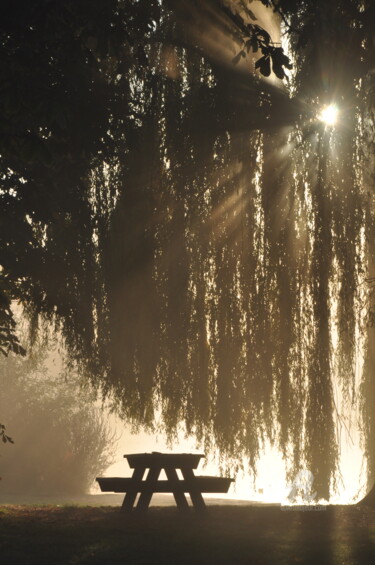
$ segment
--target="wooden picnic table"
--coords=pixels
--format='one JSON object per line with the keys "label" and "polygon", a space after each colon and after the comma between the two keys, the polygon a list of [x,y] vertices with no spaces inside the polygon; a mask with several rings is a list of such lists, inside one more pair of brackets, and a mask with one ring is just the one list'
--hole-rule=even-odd
{"label": "wooden picnic table", "polygon": [[[126,493],[122,506],[122,511],[132,511],[138,493],[141,493],[135,509],[142,511],[146,511],[154,493],[173,493],[178,508],[182,510],[190,509],[185,493],[189,493],[194,509],[201,512],[206,508],[202,493],[226,493],[233,479],[221,477],[197,476],[193,473],[198,465],[201,458],[206,457],[202,454],[196,454],[184,453],[176,454],[153,452],[152,453],[130,454],[124,456],[133,472],[132,478],[116,477],[106,477],[96,478],[103,492],[122,492]],[[159,479],[160,472],[164,469],[167,479]],[[183,478],[179,478],[177,471],[180,470]],[[147,471],[146,478],[142,479]]]}

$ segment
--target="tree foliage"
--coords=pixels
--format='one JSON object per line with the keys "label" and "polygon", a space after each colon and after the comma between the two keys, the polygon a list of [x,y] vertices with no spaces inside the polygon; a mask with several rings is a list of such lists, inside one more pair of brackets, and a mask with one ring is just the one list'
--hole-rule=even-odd
{"label": "tree foliage", "polygon": [[[291,476],[306,465],[313,474],[318,495],[328,498],[340,455],[335,425],[343,407],[360,405],[370,475],[374,468],[374,405],[371,291],[364,281],[373,271],[374,96],[372,7],[371,2],[291,0],[253,2],[200,0],[64,2],[40,1],[7,4],[1,18],[1,111],[4,117],[0,147],[2,165],[0,226],[2,274],[10,283],[9,297],[22,301],[37,330],[38,318],[50,319],[63,334],[72,359],[82,364],[94,383],[117,400],[119,412],[137,425],[155,426],[155,413],[162,427],[172,435],[181,423],[209,449],[218,448],[225,457],[240,460],[244,454],[253,468],[264,441],[274,442],[283,452]],[[331,131],[315,118],[320,106],[334,101],[340,106],[341,123]],[[288,43],[288,57],[270,30],[281,28]],[[363,367],[358,360],[358,350],[367,354]],[[289,84],[281,83],[288,72]]]}

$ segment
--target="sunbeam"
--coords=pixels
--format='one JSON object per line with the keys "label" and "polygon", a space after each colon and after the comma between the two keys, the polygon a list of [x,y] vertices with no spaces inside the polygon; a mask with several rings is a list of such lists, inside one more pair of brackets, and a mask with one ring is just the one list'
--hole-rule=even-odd
{"label": "sunbeam", "polygon": [[334,126],[336,123],[338,118],[338,114],[339,112],[337,106],[334,104],[330,104],[322,109],[318,116],[318,119],[322,122],[328,126]]}

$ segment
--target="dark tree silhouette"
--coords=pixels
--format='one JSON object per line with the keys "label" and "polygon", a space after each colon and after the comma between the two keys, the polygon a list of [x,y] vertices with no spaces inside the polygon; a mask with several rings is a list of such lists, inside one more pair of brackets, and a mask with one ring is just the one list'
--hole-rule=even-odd
{"label": "dark tree silhouette", "polygon": [[[63,1],[59,3],[39,0],[35,2],[4,3],[1,16],[1,134],[1,264],[9,298],[21,301],[36,331],[40,317],[52,321],[64,337],[70,356],[89,372],[92,382],[117,400],[119,413],[135,424],[153,428],[157,411],[164,430],[173,436],[180,422],[209,449],[217,448],[229,461],[247,457],[253,469],[264,440],[274,442],[284,453],[290,477],[306,466],[315,476],[314,487],[320,497],[328,498],[336,475],[339,446],[335,429],[341,410],[360,406],[369,477],[375,476],[374,426],[375,408],[372,287],[365,280],[374,274],[374,136],[373,8],[370,2],[326,1],[157,0]],[[330,130],[316,118],[320,107],[333,101],[341,108],[338,126]],[[288,58],[280,44],[280,28],[288,42]]]}

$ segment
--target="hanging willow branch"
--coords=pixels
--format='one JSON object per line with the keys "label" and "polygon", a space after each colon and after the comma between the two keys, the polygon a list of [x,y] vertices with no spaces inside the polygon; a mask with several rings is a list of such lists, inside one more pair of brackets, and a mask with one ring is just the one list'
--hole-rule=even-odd
{"label": "hanging willow branch", "polygon": [[[281,83],[287,60],[273,61],[273,82],[264,82],[254,68],[269,76],[250,48],[246,70],[232,62],[242,41],[264,41],[260,49],[275,48],[268,33],[243,38],[244,18],[226,3],[185,1],[152,3],[149,11],[145,2],[118,3],[116,12],[106,11],[107,30],[120,29],[121,14],[128,23],[125,48],[112,33],[110,42],[94,42],[95,28],[103,14],[95,12],[85,37],[73,35],[71,47],[88,72],[72,76],[90,96],[86,108],[71,88],[75,113],[66,117],[70,125],[54,126],[40,136],[40,143],[52,153],[52,165],[41,156],[25,167],[15,157],[0,196],[18,220],[19,240],[5,232],[3,266],[16,282],[14,295],[28,305],[29,313],[52,320],[64,337],[71,359],[79,363],[102,392],[112,397],[121,416],[133,425],[166,431],[173,438],[181,424],[208,449],[219,450],[224,459],[237,463],[245,456],[255,472],[257,458],[266,442],[274,444],[284,454],[289,478],[305,467],[312,471],[318,496],[329,499],[339,462],[340,443],[335,432],[337,407],[362,407],[364,434],[370,472],[374,469],[374,422],[371,299],[362,282],[374,272],[373,202],[366,173],[373,171],[373,74],[363,83],[357,79],[364,48],[354,35],[348,42],[347,33],[354,16],[338,1],[334,17],[326,2],[276,3],[289,22],[292,97]],[[342,123],[331,131],[316,120],[317,106],[336,94],[343,113]],[[98,121],[98,137],[77,143],[81,130]],[[65,53],[56,48],[55,58],[65,70]],[[366,363],[359,375],[358,356],[366,352]],[[21,248],[20,261],[13,261],[15,248]],[[347,72],[347,57],[353,62],[353,74]],[[335,398],[335,386],[340,385],[340,398]],[[81,13],[69,13],[81,23]]]}

